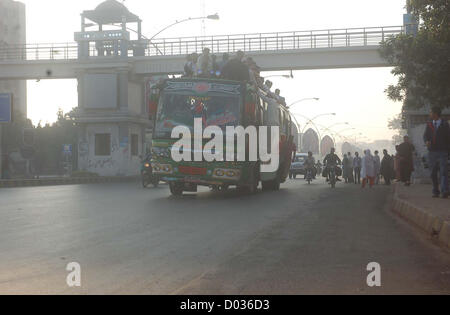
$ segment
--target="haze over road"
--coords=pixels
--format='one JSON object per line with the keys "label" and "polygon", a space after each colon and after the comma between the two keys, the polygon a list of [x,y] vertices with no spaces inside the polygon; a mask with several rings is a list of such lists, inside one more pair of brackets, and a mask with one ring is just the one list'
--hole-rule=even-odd
{"label": "haze over road", "polygon": [[[197,195],[172,198],[166,185],[156,189],[142,189],[137,183],[1,189],[0,194],[0,294],[28,293],[37,294],[57,293],[62,294],[253,294],[344,293],[450,293],[450,257],[390,214],[387,210],[391,189],[382,186],[363,191],[354,185],[339,184],[336,190],[332,190],[320,180],[308,187],[301,179],[284,185],[280,192],[241,195],[233,191],[223,194],[203,190]],[[69,288],[66,284],[66,264],[77,261],[81,266],[82,288]],[[378,262],[382,269],[382,288],[369,288],[366,283],[367,265],[371,262]]]}

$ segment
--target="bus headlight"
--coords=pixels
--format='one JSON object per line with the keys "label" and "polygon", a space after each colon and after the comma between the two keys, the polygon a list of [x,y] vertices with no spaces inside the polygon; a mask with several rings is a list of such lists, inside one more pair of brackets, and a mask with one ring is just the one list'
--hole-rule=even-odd
{"label": "bus headlight", "polygon": [[154,163],[153,165],[152,163],[153,171],[154,173],[165,174],[173,174],[173,167],[169,164],[164,164]]}
{"label": "bus headlight", "polygon": [[223,179],[232,180],[239,180],[241,176],[241,172],[239,170],[229,169],[215,169],[213,173],[213,178]]}

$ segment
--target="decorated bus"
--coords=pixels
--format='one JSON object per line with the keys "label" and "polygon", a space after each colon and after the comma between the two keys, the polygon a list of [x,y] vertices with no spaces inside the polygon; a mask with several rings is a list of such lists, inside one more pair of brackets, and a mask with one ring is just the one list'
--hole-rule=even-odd
{"label": "decorated bus", "polygon": [[186,192],[197,192],[198,186],[206,186],[218,190],[227,190],[231,185],[251,193],[256,192],[261,181],[263,190],[278,190],[288,175],[292,156],[293,142],[291,115],[286,107],[281,105],[259,88],[242,82],[217,79],[183,78],[166,80],[151,89],[158,104],[154,115],[154,128],[152,144],[153,171],[164,181],[169,182],[171,194],[179,196]]}

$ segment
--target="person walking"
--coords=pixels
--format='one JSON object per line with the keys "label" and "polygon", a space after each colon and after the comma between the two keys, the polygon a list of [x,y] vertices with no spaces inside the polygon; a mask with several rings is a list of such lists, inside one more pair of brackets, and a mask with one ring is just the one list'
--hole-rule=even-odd
{"label": "person walking", "polygon": [[[431,170],[431,176],[433,184],[433,198],[439,198],[441,194],[443,198],[448,199],[450,193],[449,189],[448,166],[448,161],[450,149],[450,128],[449,123],[441,118],[442,113],[440,107],[434,107],[430,113],[431,120],[427,125],[424,135],[424,140],[429,152],[428,154],[429,166]],[[438,172],[440,176],[440,184],[438,178]]]}
{"label": "person walking", "polygon": [[354,180],[355,184],[361,184],[361,176],[362,160],[358,152],[355,152],[355,157],[353,160],[353,166],[355,177],[354,175]]}
{"label": "person walking", "polygon": [[348,156],[349,162],[348,166],[349,168],[349,183],[354,183],[354,175],[353,162],[353,158],[351,152],[348,152]]}
{"label": "person walking", "polygon": [[375,182],[375,161],[373,155],[372,155],[370,150],[366,150],[365,152],[364,150],[364,156],[362,159],[362,164],[361,177],[363,178],[362,183],[362,188],[365,188],[367,183],[369,183],[370,187],[371,188],[372,188]]}
{"label": "person walking", "polygon": [[378,185],[379,185],[380,175],[381,163],[381,159],[379,155],[379,151],[375,151],[374,154],[375,154],[374,157],[375,175],[375,184]]}
{"label": "person walking", "polygon": [[409,136],[404,136],[404,142],[398,146],[399,164],[400,177],[400,181],[404,183],[406,187],[411,185],[411,176],[414,169],[413,159],[413,155],[415,148],[410,142]]}
{"label": "person walking", "polygon": [[343,171],[343,175],[345,182],[345,183],[349,183],[349,159],[347,155],[348,154],[344,154],[344,156],[342,162]]}
{"label": "person walking", "polygon": [[387,150],[383,150],[383,158],[381,162],[380,173],[384,180],[386,186],[387,185],[391,185],[391,180],[393,179],[394,175],[393,163],[394,163],[392,156],[389,155]]}
{"label": "person walking", "polygon": [[396,182],[400,182],[401,177],[400,172],[400,157],[398,151],[399,146],[398,145],[394,148],[396,149],[396,153],[393,157],[394,163],[394,170],[395,174],[394,179],[395,177]]}

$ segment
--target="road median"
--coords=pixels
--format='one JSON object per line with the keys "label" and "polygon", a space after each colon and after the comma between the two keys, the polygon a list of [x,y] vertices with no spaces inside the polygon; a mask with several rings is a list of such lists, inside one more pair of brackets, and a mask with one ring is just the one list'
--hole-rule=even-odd
{"label": "road median", "polygon": [[124,182],[137,181],[139,178],[139,176],[113,177],[103,177],[97,176],[99,177],[56,177],[36,179],[22,179],[4,180],[0,180],[0,188],[28,187],[45,186],[71,185],[82,184],[96,184],[103,183]]}
{"label": "road median", "polygon": [[392,207],[392,211],[405,220],[428,234],[438,241],[444,247],[450,250],[450,200],[446,199],[435,199],[431,198],[432,185],[420,184],[409,187],[405,187],[400,184],[396,184],[394,198]]}

